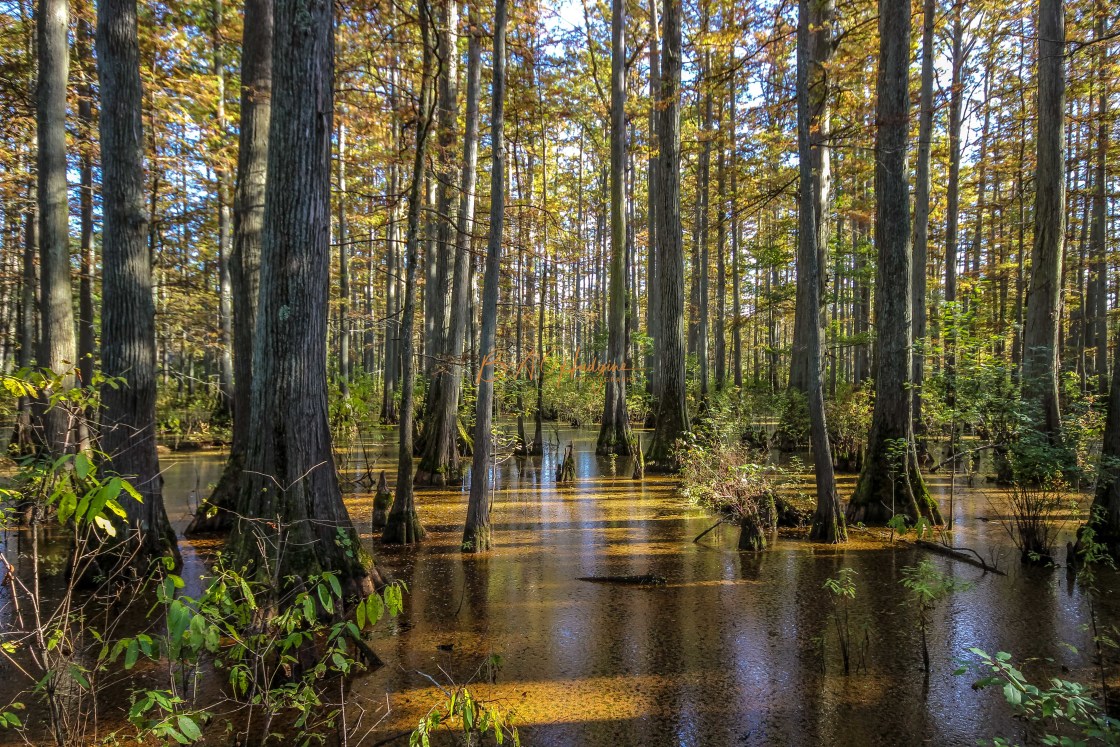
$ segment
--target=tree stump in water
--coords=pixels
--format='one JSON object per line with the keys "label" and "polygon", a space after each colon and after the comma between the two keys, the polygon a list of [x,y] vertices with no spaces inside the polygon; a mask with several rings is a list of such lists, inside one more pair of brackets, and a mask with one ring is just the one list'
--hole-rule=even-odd
{"label": "tree stump in water", "polygon": [[740,519],[740,533],[738,543],[738,550],[745,551],[759,552],[766,548],[766,542],[764,529],[757,517],[744,513]]}
{"label": "tree stump in water", "polygon": [[763,551],[766,547],[766,533],[776,528],[777,512],[775,498],[772,493],[767,493],[749,501],[747,505],[742,506],[740,510],[740,533],[738,543],[738,550],[756,552]]}
{"label": "tree stump in water", "polygon": [[557,483],[573,483],[575,479],[575,472],[573,452],[573,444],[570,442],[565,452],[564,458],[557,472]]}
{"label": "tree stump in water", "polygon": [[384,470],[382,470],[379,477],[373,505],[372,524],[373,531],[384,529],[387,522],[389,512],[393,498],[392,494],[387,485],[386,475]]}

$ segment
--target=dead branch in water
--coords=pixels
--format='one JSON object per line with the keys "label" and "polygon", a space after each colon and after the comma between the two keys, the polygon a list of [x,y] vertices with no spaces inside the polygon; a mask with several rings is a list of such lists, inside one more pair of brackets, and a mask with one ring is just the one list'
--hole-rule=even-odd
{"label": "dead branch in water", "polygon": [[717,523],[710,527],[700,534],[694,538],[693,542],[695,543],[714,530],[720,526],[728,522],[726,518],[722,518]]}
{"label": "dead branch in water", "polygon": [[643,575],[615,576],[599,576],[579,577],[577,580],[595,583],[607,583],[642,586],[664,586],[667,582],[664,577],[651,574]]}
{"label": "dead branch in water", "polygon": [[910,542],[915,546],[925,550],[946,556],[967,564],[980,568],[986,572],[990,572],[1002,576],[1007,576],[1006,572],[988,564],[976,551],[970,548],[957,548],[925,540],[917,539]]}

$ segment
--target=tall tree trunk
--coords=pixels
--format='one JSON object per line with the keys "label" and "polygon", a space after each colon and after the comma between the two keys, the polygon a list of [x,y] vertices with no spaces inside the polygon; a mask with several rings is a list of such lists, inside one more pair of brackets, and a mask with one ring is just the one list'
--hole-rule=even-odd
{"label": "tall tree trunk", "polygon": [[[400,159],[395,157],[390,165],[389,170],[387,197],[390,203],[386,242],[386,308],[385,347],[382,398],[381,421],[387,424],[396,423],[398,418],[396,392],[400,368],[399,274],[399,240],[400,170],[396,163]],[[395,156],[400,154],[401,128],[397,120],[398,102],[396,65],[389,72],[389,100],[391,115],[391,150]]]}
{"label": "tall tree trunk", "polygon": [[143,119],[136,0],[99,0],[97,12],[97,57],[102,107],[100,123],[103,229],[102,371],[107,377],[123,379],[121,386],[107,388],[102,392],[101,443],[110,470],[131,481],[144,501],[125,500],[123,505],[136,552],[134,563],[145,570],[149,562],[169,551],[178,556],[175,537],[164,509],[162,483],[156,447],[156,373],[155,314],[152,287],[151,260],[147,246],[148,224],[145,207]]}
{"label": "tall tree trunk", "polygon": [[436,31],[436,54],[438,62],[437,139],[434,160],[436,167],[436,213],[432,219],[435,225],[434,262],[430,274],[432,282],[425,290],[426,306],[434,316],[429,322],[433,333],[431,356],[425,358],[425,373],[429,376],[419,450],[421,455],[427,452],[429,436],[435,435],[442,415],[436,410],[443,396],[442,387],[448,382],[449,368],[455,364],[449,359],[451,345],[450,332],[452,304],[455,243],[453,236],[456,227],[454,186],[458,180],[458,171],[453,151],[457,138],[458,93],[457,4],[454,0],[440,0]]}
{"label": "tall tree trunk", "polygon": [[[537,312],[538,312],[536,352],[536,363],[531,368],[535,374],[536,402],[534,410],[534,435],[527,453],[543,456],[544,452],[543,429],[544,403],[544,374],[546,361],[544,336],[545,322],[545,313],[548,285],[548,222],[546,218],[541,227],[542,234],[540,240],[541,254],[540,261],[541,273]],[[547,131],[544,123],[543,102],[540,96],[540,77],[537,77],[538,100],[541,109],[542,179],[541,177],[542,212],[548,216],[548,148]]]}
{"label": "tall tree trunk", "polygon": [[[574,355],[576,363],[582,364],[586,354],[582,347],[584,338],[583,314],[582,310],[584,273],[583,267],[584,257],[580,253],[576,258],[576,267],[574,283]],[[580,141],[577,174],[577,207],[576,230],[577,244],[582,247],[584,243],[584,223],[585,219],[584,202],[584,158],[585,138],[584,125],[580,123]],[[577,365],[574,376],[577,391],[580,391],[581,382],[580,377],[580,367]]]}
{"label": "tall tree trunk", "polygon": [[875,355],[875,402],[865,461],[847,510],[848,522],[884,523],[895,514],[904,514],[914,520],[923,515],[937,525],[941,520],[938,507],[930,497],[919,470],[913,437],[912,396],[909,386],[912,369],[911,327],[912,295],[910,280],[912,268],[907,160],[907,144],[910,114],[908,69],[911,20],[911,3],[894,0],[879,0],[880,47],[877,84],[877,130],[875,146],[875,239],[878,255],[877,264],[875,317],[878,334]]}
{"label": "tall tree trunk", "polygon": [[[834,0],[812,0],[807,7],[809,27],[807,42],[807,90],[810,122],[809,127],[812,165],[811,178],[801,186],[800,199],[808,201],[815,213],[814,230],[818,232],[818,239],[808,244],[799,241],[796,272],[797,292],[789,384],[789,390],[809,394],[810,325],[818,327],[816,335],[819,339],[822,316],[821,300],[824,296],[824,273],[827,251],[827,214],[830,197],[830,143],[829,70],[833,54],[832,26],[835,9]],[[819,302],[814,306],[809,305],[808,278],[804,269],[818,266],[818,287],[813,293]],[[813,247],[818,256],[813,261],[799,252]]]}
{"label": "tall tree trunk", "polygon": [[[976,217],[973,228],[973,238],[968,254],[971,258],[971,266],[966,255],[965,270],[970,272],[977,284],[980,279],[980,259],[982,251],[981,243],[987,197],[989,165],[990,161],[988,151],[990,139],[990,130],[992,106],[990,101],[991,65],[985,65],[982,101],[983,114],[979,146],[977,157],[978,165]],[[954,49],[954,54],[959,55],[960,65],[963,69],[966,63],[965,57],[966,53],[962,46],[960,50]],[[962,300],[961,309],[967,311],[969,306],[969,297],[965,296]],[[963,29],[961,33],[963,45]]]}
{"label": "tall tree trunk", "polygon": [[[232,225],[229,195],[228,173],[225,167],[224,156],[219,154],[215,169],[218,210],[219,322],[219,394],[218,411],[227,416],[232,414],[234,392],[232,284],[230,267],[232,243]],[[213,64],[217,87],[216,128],[219,143],[224,143],[227,137],[225,71],[225,65],[221,39],[221,30],[223,11],[223,0],[214,0],[212,8],[212,32]]]}
{"label": "tall tree trunk", "polygon": [[79,87],[78,116],[82,142],[79,170],[80,196],[79,200],[81,269],[79,292],[79,321],[78,350],[79,372],[82,384],[88,386],[93,380],[96,331],[95,326],[94,287],[95,283],[96,261],[93,236],[94,214],[93,162],[94,134],[92,78],[95,73],[95,63],[92,52],[93,32],[87,19],[80,17],[77,34],[81,82]]}
{"label": "tall tree trunk", "polygon": [[493,541],[490,520],[493,486],[491,471],[494,465],[492,451],[493,443],[492,424],[494,397],[494,372],[500,261],[505,205],[504,112],[506,89],[506,41],[507,9],[506,0],[495,0],[495,17],[493,29],[493,72],[492,76],[490,225],[484,275],[479,349],[480,358],[476,404],[473,458],[468,507],[462,545],[463,552],[481,552],[491,549]]}
{"label": "tall tree trunk", "polygon": [[[1016,162],[1018,166],[1015,177],[1016,209],[1016,268],[1014,314],[1015,321],[1011,356],[1013,380],[1019,381],[1022,367],[1023,327],[1025,307],[1025,272],[1026,192],[1025,187],[1026,177],[1026,143],[1027,125],[1026,118],[1022,117],[1019,122],[1016,153]],[[1017,67],[1017,75],[1022,80],[1026,74],[1024,57],[1026,40],[1025,21],[1021,16],[1017,25],[1017,35],[1021,39]],[[1018,93],[1018,111],[1026,111],[1026,86],[1020,86]]]}
{"label": "tall tree trunk", "polygon": [[[524,368],[523,363],[524,307],[532,303],[531,283],[526,281],[526,276],[531,274],[531,269],[526,271],[527,224],[524,208],[531,198],[526,198],[519,178],[515,178],[518,194],[517,226],[518,230],[518,247],[517,270],[515,349],[514,354],[517,362],[515,396],[517,439],[516,451],[520,455],[526,455],[528,451],[528,442],[525,425],[525,411],[523,386]],[[520,173],[515,140],[513,153],[515,177]],[[530,165],[528,171],[531,179],[532,170]]]}
{"label": "tall tree trunk", "polygon": [[233,244],[229,259],[232,296],[234,388],[232,437],[229,456],[220,478],[209,498],[202,503],[186,531],[187,535],[228,531],[234,516],[230,511],[235,505],[242,487],[251,427],[256,420],[251,410],[254,375],[253,353],[260,285],[261,245],[264,221],[271,107],[272,45],[273,25],[272,0],[245,0],[243,26],[239,144],[233,215]]}
{"label": "tall tree trunk", "polygon": [[[66,104],[69,73],[68,0],[40,0],[37,13],[38,79],[36,100],[37,132],[37,195],[39,227],[41,336],[38,365],[59,376],[62,390],[69,389],[75,385],[74,366],[77,360],[70,266],[66,148]],[[77,423],[65,406],[49,407],[45,401],[41,403],[42,440],[48,454],[57,455],[73,451],[77,442]]]}
{"label": "tall tree trunk", "polygon": [[481,55],[480,30],[476,11],[472,7],[469,11],[470,38],[468,43],[466,107],[463,158],[455,239],[455,256],[451,305],[449,341],[444,367],[439,370],[439,396],[431,410],[424,450],[416,474],[416,483],[423,485],[445,485],[460,475],[458,413],[460,388],[462,383],[470,290],[470,237],[474,219],[478,140]]}
{"label": "tall tree trunk", "polygon": [[701,53],[700,85],[702,90],[701,147],[697,187],[698,191],[698,265],[694,269],[696,280],[698,305],[697,314],[697,337],[696,352],[698,363],[700,406],[702,411],[706,406],[709,392],[709,280],[710,186],[713,110],[711,90],[712,83],[710,42],[706,39],[710,28],[710,0],[701,0],[701,38],[706,46]]}
{"label": "tall tree trunk", "polygon": [[1038,122],[1035,184],[1034,241],[1031,257],[1030,289],[1027,295],[1023,347],[1023,400],[1033,411],[1028,414],[1035,428],[1053,444],[1059,443],[1061,428],[1058,385],[1058,335],[1062,273],[1062,253],[1066,224],[1063,135],[1065,110],[1065,25],[1063,0],[1039,0],[1038,41]]}
{"label": "tall tree trunk", "polygon": [[660,391],[656,427],[646,455],[647,466],[652,469],[674,470],[677,466],[674,453],[677,440],[690,430],[686,402],[684,341],[684,263],[682,230],[680,216],[680,97],[681,75],[681,0],[664,0],[663,19],[663,55],[658,142],[659,146],[660,200],[658,207],[658,276],[661,304]]}
{"label": "tall tree trunk", "polygon": [[[38,252],[38,213],[33,203],[23,219],[24,227],[19,317],[19,348],[18,365],[22,368],[31,368],[35,362],[35,354],[38,326],[38,280],[36,272],[36,256]],[[19,399],[16,420],[11,446],[16,453],[23,455],[30,453],[34,445],[34,427],[32,415],[33,403],[31,397],[24,396]]]}
{"label": "tall tree trunk", "polygon": [[649,0],[649,94],[650,102],[648,122],[650,149],[647,167],[647,195],[648,199],[647,216],[647,300],[646,331],[652,340],[651,351],[647,361],[647,389],[651,396],[650,422],[646,424],[651,426],[660,392],[660,352],[661,346],[660,323],[660,292],[658,276],[658,264],[657,210],[660,183],[657,132],[658,111],[657,103],[660,99],[660,58],[657,11],[657,0]]}
{"label": "tall tree trunk", "polygon": [[[1120,376],[1114,375],[1111,382],[1101,456],[1099,478],[1089,520],[1097,532],[1097,540],[1108,544],[1113,555],[1120,554],[1120,403]],[[1114,371],[1120,371],[1120,344],[1115,347]]]}
{"label": "tall tree trunk", "polygon": [[963,28],[961,3],[954,3],[951,37],[952,53],[952,66],[949,111],[949,169],[947,191],[944,308],[946,403],[950,408],[955,407],[956,346],[962,314],[957,302],[957,288],[959,221],[961,140],[963,83]]}
{"label": "tall tree trunk", "polygon": [[[1108,374],[1107,275],[1108,193],[1108,153],[1110,145],[1110,132],[1108,111],[1109,81],[1106,71],[1108,67],[1108,42],[1102,42],[1098,54],[1097,70],[1098,84],[1097,136],[1092,221],[1089,240],[1091,297],[1092,302],[1085,325],[1094,344],[1094,372],[1097,377],[1097,389],[1102,393],[1109,391]],[[1107,32],[1105,15],[1098,16],[1097,37],[1103,39]]]}
{"label": "tall tree trunk", "polygon": [[366,257],[366,275],[363,287],[363,304],[362,367],[365,374],[370,377],[377,368],[377,356],[374,296],[375,263],[374,259],[377,245],[376,233],[373,227],[369,227]]}
{"label": "tall tree trunk", "polygon": [[737,114],[736,59],[733,47],[728,75],[729,97],[729,153],[730,187],[732,286],[732,374],[735,387],[740,389],[743,385],[742,370],[742,329],[743,323],[741,307],[739,233],[738,186]]}
{"label": "tall tree trunk", "polygon": [[612,0],[612,51],[610,133],[611,173],[611,243],[607,366],[605,370],[605,402],[596,452],[601,455],[630,455],[632,436],[626,402],[625,322],[626,306],[625,254],[626,248],[625,176],[627,151],[625,111],[626,98],[625,75],[625,6],[623,0]]}
{"label": "tall tree trunk", "polygon": [[[699,320],[698,313],[700,302],[700,236],[701,214],[700,181],[698,173],[697,177],[696,198],[693,203],[693,217],[690,228],[691,255],[689,259],[689,286],[687,306],[687,347],[686,352],[688,356],[696,355],[699,336]],[[698,95],[696,122],[702,122],[702,113],[699,105],[702,97]],[[699,171],[699,163],[696,170]]]}
{"label": "tall tree trunk", "polygon": [[350,300],[349,235],[347,213],[347,175],[346,171],[347,149],[347,131],[345,123],[340,123],[338,130],[338,201],[337,234],[339,249],[339,343],[338,378],[342,398],[349,397],[349,389],[351,362]]}
{"label": "tall tree trunk", "polygon": [[[815,317],[812,324],[807,325],[807,393],[810,422],[810,435],[817,492],[817,503],[813,518],[810,536],[813,540],[831,543],[846,541],[844,518],[837,494],[828,434],[821,376],[821,328]],[[800,0],[797,33],[797,108],[799,172],[803,196],[809,184],[814,197],[821,194],[815,187],[814,170],[821,161],[812,154],[813,142],[811,130],[812,114],[810,95],[812,56],[809,49],[813,44],[810,25],[818,18],[810,12],[810,6],[820,0]],[[821,239],[815,223],[822,212],[816,200],[801,199],[798,213],[798,255],[807,261],[804,275],[807,307],[819,316],[821,267],[816,243]]]}
{"label": "tall tree trunk", "polygon": [[423,292],[420,331],[422,345],[420,358],[423,375],[429,376],[437,356],[442,349],[441,331],[439,323],[442,313],[440,306],[443,300],[440,290],[440,249],[438,241],[438,218],[434,215],[437,207],[436,199],[437,176],[430,168],[426,170],[423,189],[424,201],[422,208],[422,230],[423,234],[421,251],[422,261]]}
{"label": "tall tree trunk", "polygon": [[434,53],[431,37],[434,21],[429,0],[419,0],[419,17],[423,57],[419,96],[419,105],[412,179],[410,184],[406,246],[406,279],[401,334],[402,379],[397,481],[395,497],[382,537],[386,544],[410,544],[421,541],[425,534],[415,508],[413,485],[413,425],[414,413],[413,398],[416,376],[416,365],[414,353],[414,329],[417,288],[417,269],[420,247],[422,186],[424,181],[431,131],[435,113],[435,86]]}
{"label": "tall tree trunk", "polygon": [[925,371],[927,321],[926,298],[931,180],[930,171],[933,129],[934,35],[935,30],[936,0],[923,0],[923,15],[921,85],[919,99],[919,126],[914,209],[912,287],[912,307],[915,350],[913,361],[913,415],[915,432],[920,437],[923,433],[921,410]]}
{"label": "tall tree trunk", "polygon": [[330,264],[332,93],[333,57],[333,4],[327,0],[276,0],[272,61],[274,109],[270,120],[265,209],[261,247],[260,294],[253,352],[252,417],[246,461],[246,480],[237,507],[240,518],[228,540],[235,564],[247,566],[248,574],[271,583],[276,594],[289,585],[299,587],[308,576],[328,570],[339,574],[346,595],[367,593],[381,580],[366,555],[341,497],[328,424],[326,348]]}
{"label": "tall tree trunk", "polygon": [[725,336],[726,320],[726,206],[724,198],[726,185],[726,155],[721,142],[717,158],[717,196],[716,207],[717,219],[716,264],[716,308],[713,335],[713,347],[715,386],[717,392],[722,391],[726,383],[726,341]]}
{"label": "tall tree trunk", "polygon": [[859,219],[853,226],[852,237],[852,245],[855,256],[855,283],[854,294],[855,298],[854,321],[855,332],[859,341],[856,345],[854,360],[853,384],[860,388],[870,375],[870,369],[867,338],[870,331],[871,296],[869,284],[866,279],[867,273],[867,253],[863,244],[868,234],[866,223]]}
{"label": "tall tree trunk", "polygon": [[[20,246],[19,215],[18,211],[6,211],[0,220],[0,266],[7,280],[0,289],[0,373],[7,374],[12,372],[16,358],[15,354],[18,341],[18,319],[20,304],[18,300],[20,291],[20,258],[22,251]],[[13,434],[14,424],[10,421],[0,428],[0,446],[9,444]]]}

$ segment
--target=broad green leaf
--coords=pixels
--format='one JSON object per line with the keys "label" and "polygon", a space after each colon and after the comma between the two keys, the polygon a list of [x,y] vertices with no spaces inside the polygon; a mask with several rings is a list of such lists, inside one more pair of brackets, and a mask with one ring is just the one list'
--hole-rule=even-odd
{"label": "broad green leaf", "polygon": [[72,664],[69,667],[69,671],[72,678],[80,684],[84,689],[89,690],[90,688],[90,683],[88,678],[82,668],[76,665]]}
{"label": "broad green leaf", "polygon": [[176,721],[182,733],[191,741],[197,741],[201,739],[202,735],[201,730],[196,723],[191,717],[184,715],[180,715]]}
{"label": "broad green leaf", "polygon": [[139,503],[143,503],[143,496],[134,488],[132,484],[127,481],[122,481],[122,485],[125,492]]}
{"label": "broad green leaf", "polygon": [[342,589],[339,581],[335,575],[328,573],[325,576],[335,597],[340,599],[342,596]]}
{"label": "broad green leaf", "polygon": [[75,457],[74,462],[75,472],[79,478],[83,480],[87,478],[92,468],[91,462],[84,453],[78,453]]}
{"label": "broad green leaf", "polygon": [[326,586],[320,585],[316,587],[319,600],[323,608],[329,613],[333,613],[334,607],[334,602]]}

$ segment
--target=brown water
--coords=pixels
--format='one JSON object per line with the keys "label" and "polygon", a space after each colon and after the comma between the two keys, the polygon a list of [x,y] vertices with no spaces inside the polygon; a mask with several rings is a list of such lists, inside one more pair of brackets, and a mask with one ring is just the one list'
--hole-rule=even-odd
{"label": "brown water", "polygon": [[[1063,643],[1089,651],[1087,600],[1062,571],[1021,570],[1000,526],[984,490],[957,489],[955,544],[976,548],[986,559],[998,555],[1009,577],[986,575],[976,568],[859,532],[846,546],[816,545],[795,536],[780,536],[764,554],[737,553],[735,526],[722,527],[695,544],[692,539],[714,522],[707,512],[689,506],[666,477],[631,481],[629,461],[596,458],[592,431],[564,431],[552,437],[575,442],[578,481],[569,488],[554,484],[556,446],[542,459],[509,459],[499,464],[493,514],[496,550],[477,557],[458,551],[467,498],[464,490],[420,491],[416,502],[429,539],[418,548],[384,548],[369,535],[370,494],[348,496],[351,513],[382,567],[409,586],[403,617],[381,628],[374,646],[387,666],[354,682],[349,699],[366,712],[351,744],[372,744],[410,727],[442,697],[426,675],[441,683],[475,681],[473,694],[513,710],[525,743],[542,745],[971,744],[996,735],[1025,739],[998,692],[973,692],[970,678],[952,676],[956,661],[971,647],[1012,652],[1017,660],[1052,658],[1026,669],[1038,677],[1066,667],[1089,679],[1088,655],[1071,652]],[[934,613],[930,633],[932,672],[924,684],[914,610],[899,584],[900,569],[928,557],[942,570],[975,586],[946,599]],[[851,617],[854,636],[867,642],[866,667],[844,677],[824,580],[843,567],[855,568],[858,591]],[[174,523],[184,527],[192,504],[219,477],[221,454],[165,458],[167,507]],[[642,588],[578,581],[579,576],[648,574],[666,577],[666,587]],[[393,478],[392,431],[382,430],[370,453]],[[477,671],[491,653],[500,655],[504,664],[491,684]],[[929,480],[947,510],[947,475]],[[841,476],[841,494],[850,492],[852,479]],[[200,570],[195,554],[183,555]]]}

